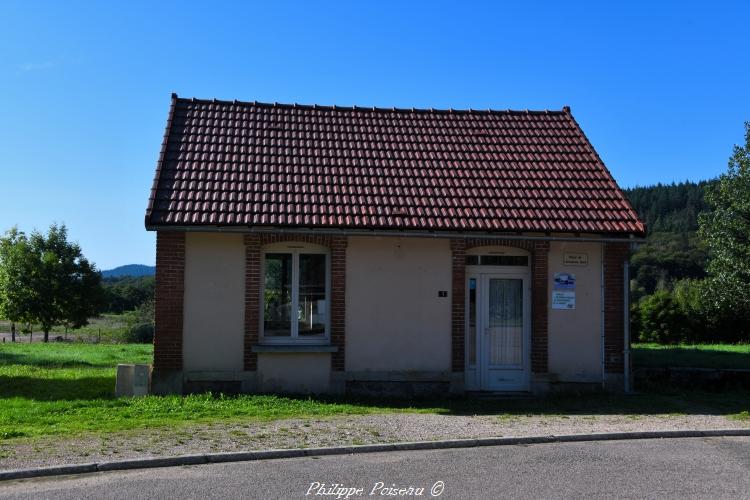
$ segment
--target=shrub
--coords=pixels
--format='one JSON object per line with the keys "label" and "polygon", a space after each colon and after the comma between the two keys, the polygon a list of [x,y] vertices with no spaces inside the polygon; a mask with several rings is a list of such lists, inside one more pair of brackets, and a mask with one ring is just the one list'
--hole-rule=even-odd
{"label": "shrub", "polygon": [[673,296],[674,300],[684,317],[685,336],[684,341],[695,343],[708,340],[712,336],[711,315],[706,306],[703,280],[695,280],[687,279],[676,282],[673,292]]}
{"label": "shrub", "polygon": [[636,322],[639,340],[643,342],[653,342],[665,344],[684,342],[690,337],[690,323],[687,316],[669,291],[660,290],[642,299],[637,306],[637,314],[638,318]]}
{"label": "shrub", "polygon": [[645,297],[631,307],[631,330],[634,338],[646,342],[654,342],[667,344],[676,343],[694,343],[747,342],[750,338],[750,317],[738,307],[728,308],[709,299],[715,291],[710,288],[717,285],[710,278],[700,280],[681,280],[676,283],[672,292],[661,290]]}
{"label": "shrub", "polygon": [[143,323],[132,326],[128,329],[124,340],[128,343],[152,343],[154,335],[154,325],[149,323]]}
{"label": "shrub", "polygon": [[134,311],[127,313],[127,327],[117,334],[115,338],[116,341],[126,343],[152,343],[154,335],[154,301],[148,301],[140,306]]}

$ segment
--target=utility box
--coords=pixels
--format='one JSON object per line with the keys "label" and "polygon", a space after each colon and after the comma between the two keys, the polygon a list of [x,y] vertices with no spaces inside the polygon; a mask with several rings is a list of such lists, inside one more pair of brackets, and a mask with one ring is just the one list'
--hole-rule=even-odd
{"label": "utility box", "polygon": [[151,366],[146,364],[117,364],[117,371],[115,392],[116,397],[135,397],[148,395],[150,386],[151,370]]}

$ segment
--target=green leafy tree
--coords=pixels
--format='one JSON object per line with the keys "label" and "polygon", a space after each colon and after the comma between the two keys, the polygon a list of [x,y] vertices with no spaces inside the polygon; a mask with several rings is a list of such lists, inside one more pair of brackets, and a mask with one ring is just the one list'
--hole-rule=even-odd
{"label": "green leafy tree", "polygon": [[728,171],[721,176],[718,183],[707,191],[706,198],[711,210],[699,217],[699,231],[709,250],[708,277],[705,283],[705,298],[721,315],[735,319],[733,327],[742,329],[746,334],[750,333],[750,121],[745,126],[745,146],[735,146],[734,151],[729,161]]}
{"label": "green leafy tree", "polygon": [[15,341],[15,323],[28,323],[32,321],[35,306],[32,280],[34,267],[34,257],[26,235],[14,227],[5,233],[0,239],[0,316],[11,321],[12,341]]}
{"label": "green leafy tree", "polygon": [[[100,273],[83,255],[79,246],[67,240],[66,226],[53,224],[46,235],[36,231],[27,237],[13,228],[4,238],[2,258],[0,283],[3,306],[6,315],[13,315],[20,320],[38,323],[44,333],[45,342],[49,341],[49,332],[53,326],[65,324],[75,329],[88,323],[88,318],[97,314],[103,305],[103,292]],[[4,257],[6,252],[11,258]]]}

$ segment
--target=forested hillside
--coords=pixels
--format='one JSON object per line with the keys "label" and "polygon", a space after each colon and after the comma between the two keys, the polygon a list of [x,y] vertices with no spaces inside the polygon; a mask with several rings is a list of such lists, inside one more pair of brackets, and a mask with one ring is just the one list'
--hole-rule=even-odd
{"label": "forested hillside", "polygon": [[114,313],[120,313],[133,310],[145,303],[152,302],[154,298],[155,282],[155,276],[126,276],[122,277],[112,277],[104,278],[103,283],[105,294],[105,312]]}
{"label": "forested hillside", "polygon": [[649,233],[666,232],[678,232],[695,231],[697,227],[697,214],[708,209],[704,197],[705,187],[717,181],[688,182],[684,182],[677,184],[658,184],[653,186],[639,187],[624,190],[626,195],[635,209],[646,224]]}
{"label": "forested hillside", "polygon": [[634,208],[647,226],[648,235],[646,243],[639,246],[631,260],[631,288],[634,300],[660,289],[671,289],[676,281],[687,278],[704,278],[707,259],[706,251],[696,234],[698,223],[698,214],[708,209],[704,196],[706,187],[717,181],[702,181],[697,183],[693,182],[684,182],[677,184],[658,184],[654,186],[640,187],[623,190]]}

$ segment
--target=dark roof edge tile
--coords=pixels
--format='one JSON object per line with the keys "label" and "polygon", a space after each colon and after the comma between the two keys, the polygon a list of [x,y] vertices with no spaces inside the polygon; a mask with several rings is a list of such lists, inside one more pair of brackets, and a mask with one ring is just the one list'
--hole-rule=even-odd
{"label": "dark roof edge tile", "polygon": [[171,102],[164,134],[156,169],[145,217],[145,225],[149,226],[151,222],[152,213],[158,185],[167,148],[167,144],[168,142],[177,101],[179,98],[176,93],[171,93]]}
{"label": "dark roof edge tile", "polygon": [[624,229],[598,230],[578,230],[570,229],[554,230],[539,228],[531,228],[492,230],[449,228],[427,229],[408,226],[388,225],[364,226],[331,224],[316,226],[301,224],[288,224],[258,223],[254,224],[205,222],[189,223],[157,222],[146,228],[150,230],[165,230],[184,231],[209,229],[219,231],[223,229],[233,232],[247,233],[308,231],[312,233],[346,233],[352,236],[367,236],[386,231],[395,235],[402,234],[419,234],[431,237],[452,237],[456,238],[473,237],[524,237],[550,239],[565,237],[559,235],[571,235],[576,238],[586,239],[585,234],[596,235],[602,238],[618,238],[625,242],[631,241],[628,237],[635,234],[631,231]]}
{"label": "dark roof edge tile", "polygon": [[311,105],[295,103],[289,104],[275,102],[271,103],[252,101],[208,99],[177,97],[177,94],[172,94],[173,99],[188,103],[252,106],[259,107],[287,109],[305,109],[329,111],[363,111],[393,113],[456,114],[498,114],[502,115],[511,114],[523,115],[528,114],[569,114],[570,110],[567,106],[560,110],[510,110],[488,109],[480,110],[471,108],[467,109],[460,109],[450,108],[446,109],[428,108],[413,108],[379,107],[374,106],[370,107],[354,105],[355,106],[321,105],[315,104]]}

